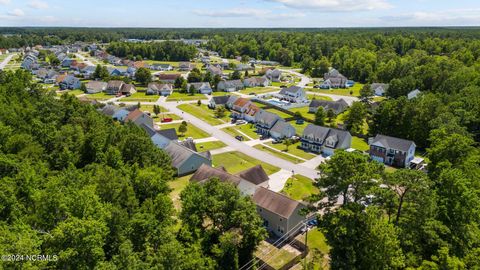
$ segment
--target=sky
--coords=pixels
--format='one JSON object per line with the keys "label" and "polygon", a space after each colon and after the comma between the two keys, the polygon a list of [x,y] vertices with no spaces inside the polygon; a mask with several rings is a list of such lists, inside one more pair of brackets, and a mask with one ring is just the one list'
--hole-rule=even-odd
{"label": "sky", "polygon": [[81,27],[170,27],[193,28],[213,27],[218,28],[241,27],[249,28],[270,27],[379,27],[402,26],[480,26],[480,0],[318,0],[181,0],[83,0],[79,1],[59,0],[0,0],[0,26],[58,26]]}

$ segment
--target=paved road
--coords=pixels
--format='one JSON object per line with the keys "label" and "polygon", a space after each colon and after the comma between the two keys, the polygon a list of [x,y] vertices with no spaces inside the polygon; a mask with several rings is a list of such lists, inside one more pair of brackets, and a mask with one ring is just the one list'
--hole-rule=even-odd
{"label": "paved road", "polygon": [[287,70],[283,69],[280,71],[284,72],[289,73],[296,76],[301,78],[301,80],[298,84],[297,82],[297,86],[301,87],[305,87],[310,83],[311,79],[303,74],[300,73],[292,70]]}
{"label": "paved road", "polygon": [[12,54],[8,56],[6,56],[8,57],[4,59],[0,64],[0,70],[3,70],[11,60],[16,54]]}
{"label": "paved road", "polygon": [[174,102],[159,102],[158,104],[163,106],[171,112],[183,117],[187,121],[214,137],[223,142],[228,146],[235,150],[243,153],[249,156],[287,171],[302,175],[312,179],[317,178],[317,171],[314,169],[299,165],[300,164],[295,164],[262,151],[247,145],[235,139],[228,134],[188,113],[182,111],[176,107],[178,104]]}
{"label": "paved road", "polygon": [[95,66],[95,64],[88,59],[86,58],[82,55],[78,53],[74,54],[77,55],[75,56],[81,59],[81,60],[89,66]]}

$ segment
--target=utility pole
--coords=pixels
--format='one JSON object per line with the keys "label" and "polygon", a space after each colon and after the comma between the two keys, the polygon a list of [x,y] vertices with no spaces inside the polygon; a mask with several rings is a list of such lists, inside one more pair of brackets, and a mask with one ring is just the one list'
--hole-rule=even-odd
{"label": "utility pole", "polygon": [[304,270],[308,269],[307,268],[307,264],[308,248],[308,244],[307,239],[308,241],[307,235],[308,237],[308,231],[307,222],[305,222],[305,249],[304,266]]}

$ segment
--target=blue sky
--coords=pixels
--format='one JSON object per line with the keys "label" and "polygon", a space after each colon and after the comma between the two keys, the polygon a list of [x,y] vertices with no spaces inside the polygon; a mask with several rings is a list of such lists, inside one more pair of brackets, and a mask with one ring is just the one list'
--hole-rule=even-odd
{"label": "blue sky", "polygon": [[113,27],[370,27],[395,26],[480,26],[480,0],[354,0],[223,0],[219,1],[207,0],[177,0],[173,1],[155,0],[85,0],[81,1],[57,0],[0,0],[0,26],[58,26]]}

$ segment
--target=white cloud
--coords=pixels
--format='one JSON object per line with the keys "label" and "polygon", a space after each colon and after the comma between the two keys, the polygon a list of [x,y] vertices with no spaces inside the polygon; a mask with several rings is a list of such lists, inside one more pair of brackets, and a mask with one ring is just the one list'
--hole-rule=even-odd
{"label": "white cloud", "polygon": [[326,12],[339,12],[362,11],[377,10],[384,9],[388,9],[394,7],[386,0],[263,0],[269,2],[273,2],[282,4],[287,7],[298,9],[311,10]]}
{"label": "white cloud", "polygon": [[463,26],[480,25],[480,8],[473,8],[471,9],[460,9],[430,12],[420,11],[415,12],[381,17],[381,19],[386,23],[403,26]]}
{"label": "white cloud", "polygon": [[0,0],[0,5],[6,5],[10,3],[10,0]]}
{"label": "white cloud", "polygon": [[231,8],[233,9],[219,10],[194,10],[193,13],[199,16],[213,17],[220,18],[231,18],[246,17],[251,18],[266,19],[270,20],[275,19],[286,19],[300,17],[304,17],[305,15],[301,13],[285,13],[275,14],[268,10],[261,9],[243,8]]}
{"label": "white cloud", "polygon": [[11,11],[7,12],[8,15],[16,17],[21,17],[25,15],[24,11],[18,8],[15,9]]}
{"label": "white cloud", "polygon": [[28,3],[29,8],[30,7],[36,9],[48,9],[49,6],[48,3],[40,0],[33,0]]}

